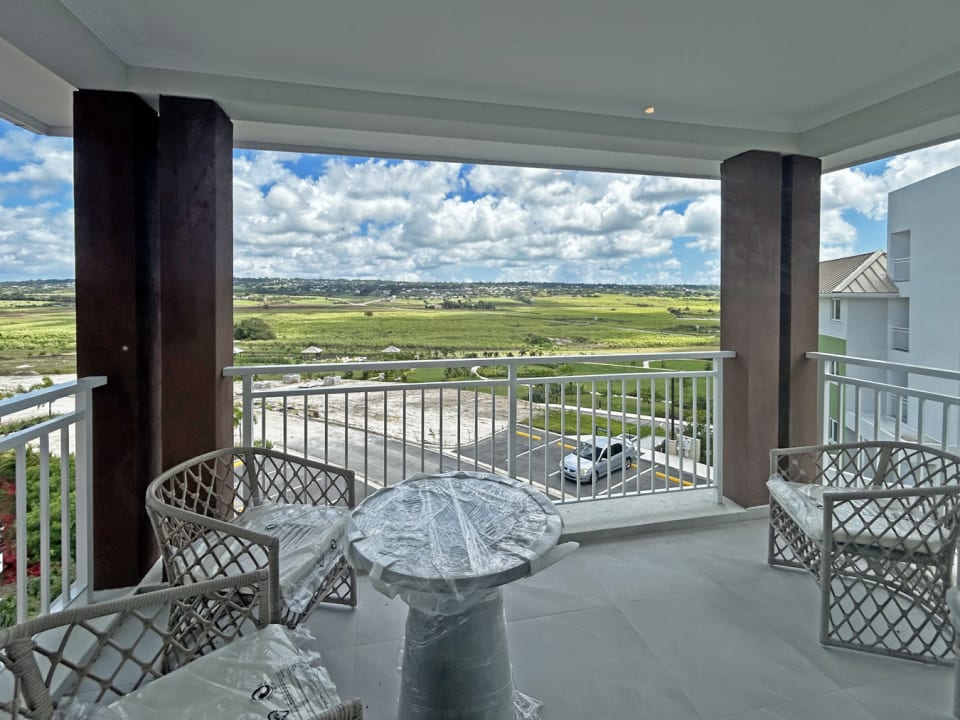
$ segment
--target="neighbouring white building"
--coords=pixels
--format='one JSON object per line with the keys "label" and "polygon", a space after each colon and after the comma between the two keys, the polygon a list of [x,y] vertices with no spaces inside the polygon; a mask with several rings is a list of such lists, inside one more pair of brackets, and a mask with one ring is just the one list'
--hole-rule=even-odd
{"label": "neighbouring white building", "polygon": [[[960,228],[956,215],[960,204],[960,166],[888,194],[888,231],[886,252],[879,251],[820,263],[819,347],[821,351],[902,364],[960,371]],[[956,408],[946,412],[944,403],[933,396],[960,396],[960,381],[912,373],[906,368],[868,368],[860,366],[828,368],[849,376],[871,381],[875,386],[861,388],[859,395],[851,388],[830,394],[828,417],[830,438],[846,440],[856,440],[856,409],[859,405],[859,437],[873,438],[874,405],[881,405],[879,437],[892,436],[897,423],[906,438],[940,441],[945,431],[952,437],[960,433],[960,420]],[[910,398],[883,389],[884,384],[910,387]]]}

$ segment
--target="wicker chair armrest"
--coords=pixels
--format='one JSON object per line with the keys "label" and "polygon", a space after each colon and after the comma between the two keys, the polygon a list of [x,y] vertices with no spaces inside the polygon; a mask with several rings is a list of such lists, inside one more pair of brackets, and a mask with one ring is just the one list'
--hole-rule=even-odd
{"label": "wicker chair armrest", "polygon": [[[251,629],[264,626],[272,613],[267,585],[268,573],[262,570],[102,602],[36,618],[0,632],[0,663],[16,677],[20,695],[0,697],[0,709],[17,718],[28,707],[38,720],[49,720],[60,698],[82,691],[86,702],[99,702],[106,697],[116,697],[165,673],[170,668],[179,667]],[[98,663],[103,647],[127,661]]]}
{"label": "wicker chair armrest", "polygon": [[154,498],[148,496],[146,504],[148,513],[153,517],[154,513],[158,519],[162,517],[172,517],[209,530],[244,539],[256,544],[268,547],[279,544],[278,539],[272,535],[240,526],[234,523],[200,514],[187,510],[170,506],[158,501]]}
{"label": "wicker chair armrest", "polygon": [[823,494],[823,539],[837,544],[874,545],[889,553],[896,552],[908,554],[922,553],[929,554],[948,550],[956,544],[960,524],[957,519],[960,514],[960,486],[937,487],[893,488],[879,486],[852,490],[826,489]]}

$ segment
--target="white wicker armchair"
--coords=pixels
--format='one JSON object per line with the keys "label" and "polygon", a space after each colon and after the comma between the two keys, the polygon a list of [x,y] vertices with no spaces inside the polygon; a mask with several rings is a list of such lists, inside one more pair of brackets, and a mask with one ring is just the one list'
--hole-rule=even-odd
{"label": "white wicker armchair", "polygon": [[[254,640],[265,626],[270,613],[267,570],[124,597],[46,616],[0,631],[0,718],[49,720],[75,700],[83,703],[76,710],[83,716],[128,717],[131,711],[137,718],[136,703],[128,704],[126,714],[105,705],[131,702],[131,693],[140,693],[154,681],[163,680],[159,685],[183,678],[188,664],[219,666],[200,659],[211,652],[229,650],[233,643]],[[313,716],[313,720],[362,720],[360,701],[337,704]],[[221,681],[210,685],[210,695],[215,696],[234,682],[226,670]]]}
{"label": "white wicker armchair", "polygon": [[167,575],[172,584],[182,584],[269,567],[272,620],[295,628],[320,601],[356,606],[356,578],[343,556],[346,512],[355,505],[354,472],[341,468],[261,448],[237,447],[213,451],[175,466],[152,481],[147,490],[146,508],[159,544]]}
{"label": "white wicker armchair", "polygon": [[770,509],[768,564],[803,568],[817,578],[821,591],[820,643],[924,661],[946,662],[953,653],[954,631],[948,616],[946,594],[954,579],[953,562],[960,529],[960,458],[935,448],[900,442],[869,442],[780,449],[771,450]]}

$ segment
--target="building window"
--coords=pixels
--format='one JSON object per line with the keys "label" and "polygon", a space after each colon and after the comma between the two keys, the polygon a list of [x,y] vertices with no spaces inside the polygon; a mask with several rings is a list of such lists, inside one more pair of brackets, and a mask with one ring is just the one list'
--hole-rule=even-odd
{"label": "building window", "polygon": [[830,319],[833,321],[841,321],[841,299],[831,298]]}
{"label": "building window", "polygon": [[902,423],[907,424],[909,415],[908,414],[908,407],[909,409],[908,398],[905,396],[901,396],[899,399],[899,403],[900,419]]}
{"label": "building window", "polygon": [[839,425],[838,420],[834,418],[829,418],[829,441],[835,443],[839,441]]}

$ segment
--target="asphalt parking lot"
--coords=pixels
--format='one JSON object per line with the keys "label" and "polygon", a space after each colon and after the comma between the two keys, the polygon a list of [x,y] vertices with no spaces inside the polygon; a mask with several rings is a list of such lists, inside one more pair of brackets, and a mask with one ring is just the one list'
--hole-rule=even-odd
{"label": "asphalt parking lot", "polygon": [[[603,475],[594,482],[578,483],[564,479],[559,467],[563,457],[577,448],[579,443],[589,436],[583,435],[578,439],[574,433],[565,435],[530,427],[518,427],[515,438],[517,459],[515,474],[518,479],[529,481],[554,499],[615,496],[653,489],[703,484],[707,481],[675,466],[668,468],[659,463],[652,463],[649,445],[641,448],[634,468],[627,470],[618,469]],[[509,431],[502,431],[473,445],[461,447],[460,453],[463,458],[478,458],[480,463],[489,462],[490,458],[508,458]]]}

